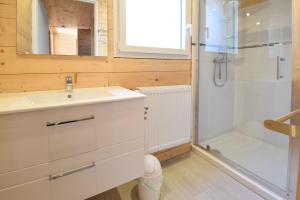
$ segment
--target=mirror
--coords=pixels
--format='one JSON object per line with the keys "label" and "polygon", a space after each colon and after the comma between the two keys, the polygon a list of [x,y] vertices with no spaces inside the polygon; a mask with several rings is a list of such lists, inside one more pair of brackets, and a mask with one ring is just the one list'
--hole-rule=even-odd
{"label": "mirror", "polygon": [[108,36],[107,13],[107,0],[17,0],[17,54],[60,55],[91,56],[107,56],[108,52]]}

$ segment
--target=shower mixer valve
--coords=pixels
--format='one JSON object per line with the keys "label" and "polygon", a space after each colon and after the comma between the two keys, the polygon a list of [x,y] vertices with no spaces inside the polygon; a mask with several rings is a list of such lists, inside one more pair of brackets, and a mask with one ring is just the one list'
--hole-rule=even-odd
{"label": "shower mixer valve", "polygon": [[[222,87],[226,85],[228,78],[228,63],[232,62],[230,61],[232,60],[228,59],[228,54],[226,53],[219,53],[219,55],[215,58],[213,59],[214,67],[214,72],[213,79],[214,85],[218,87]],[[222,71],[222,67],[225,67],[225,71],[223,74]],[[218,77],[218,81],[217,79]]]}

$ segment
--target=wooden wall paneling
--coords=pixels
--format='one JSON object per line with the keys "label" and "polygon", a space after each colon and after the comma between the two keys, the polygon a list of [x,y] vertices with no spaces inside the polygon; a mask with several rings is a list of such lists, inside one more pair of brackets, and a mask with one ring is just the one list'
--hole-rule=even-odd
{"label": "wooden wall paneling", "polygon": [[[300,55],[300,27],[300,1],[296,0],[293,0],[293,29],[293,109],[297,109],[300,108]],[[300,200],[300,175],[299,171],[300,167],[300,163],[299,161],[298,168],[298,173],[297,194],[297,200]],[[300,116],[295,118],[294,118],[292,122],[294,124],[300,125]]]}
{"label": "wooden wall paneling", "polygon": [[0,4],[2,4],[2,6],[0,6],[0,18],[11,18],[15,19],[16,17],[16,2],[13,0],[0,0]]}
{"label": "wooden wall paneling", "polygon": [[[15,19],[5,18],[0,18],[0,47],[6,47],[10,46],[10,47],[14,46],[15,48],[16,44],[16,21]],[[0,7],[2,6],[0,3]],[[16,52],[15,53],[16,55]]]}
{"label": "wooden wall paneling", "polygon": [[173,85],[178,85],[189,84],[190,82],[190,72],[133,72],[129,73],[110,73],[109,76],[109,85],[113,86],[117,86],[120,85],[130,89],[135,89],[136,87],[149,86]]}
{"label": "wooden wall paneling", "polygon": [[0,4],[12,5],[16,5],[17,0],[0,0]]}
{"label": "wooden wall paneling", "polygon": [[18,2],[21,2],[17,4],[18,15],[17,16],[17,21],[21,23],[17,23],[17,30],[18,30],[17,34],[17,38],[18,50],[17,48],[18,53],[23,53],[24,51],[27,55],[32,53],[32,0],[23,0]]}
{"label": "wooden wall paneling", "polygon": [[76,87],[79,88],[97,87],[104,87],[109,86],[109,73],[78,73],[76,79],[77,79],[76,83]]}
{"label": "wooden wall paneling", "polygon": [[112,58],[114,59],[95,57],[84,57],[62,56],[54,56],[50,58],[47,56],[32,56],[28,55],[22,56],[18,56],[15,54],[16,50],[15,47],[0,47],[0,63],[4,63],[0,67],[0,74],[7,74],[30,73],[55,73],[78,72],[152,72],[156,71],[171,72],[186,72],[190,71],[191,66],[190,65],[191,61],[187,60],[162,60],[140,59]]}
{"label": "wooden wall paneling", "polygon": [[50,59],[49,56],[32,56],[28,55],[22,56],[15,55],[16,49],[15,47],[0,47],[0,63],[4,63],[0,67],[0,74],[36,73],[55,73],[78,72],[109,72],[109,66],[106,58],[90,57],[84,57],[62,56],[52,56]]}
{"label": "wooden wall paneling", "polygon": [[191,71],[191,61],[189,60],[171,60],[141,59],[134,59],[118,58],[114,58],[113,60],[112,71],[117,72],[131,72],[129,71],[138,72],[146,71],[148,72],[159,71],[170,72],[187,71]]}
{"label": "wooden wall paneling", "polygon": [[65,87],[65,76],[70,76],[74,77],[74,74],[17,74],[15,75],[1,75],[0,78],[0,91],[5,93],[6,92],[34,91],[37,90],[56,90],[61,89]]}
{"label": "wooden wall paneling", "polygon": [[[114,58],[113,50],[113,0],[108,0],[107,8],[108,12],[107,18],[108,22],[108,57],[52,56],[36,56],[26,55],[22,56],[16,55],[16,15],[15,11],[8,12],[0,17],[0,92],[15,92],[54,89],[64,89],[64,76],[70,73],[77,74],[77,82],[76,87],[88,87],[114,85],[118,85],[130,88],[141,86],[173,85],[178,84],[190,84],[191,68],[191,60],[171,60]],[[16,0],[0,0],[0,11],[7,7],[11,10],[16,7]]]}

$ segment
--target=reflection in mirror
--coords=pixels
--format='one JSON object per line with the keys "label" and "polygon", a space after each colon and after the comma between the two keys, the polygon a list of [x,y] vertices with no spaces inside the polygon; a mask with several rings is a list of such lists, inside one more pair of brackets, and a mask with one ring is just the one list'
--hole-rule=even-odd
{"label": "reflection in mirror", "polygon": [[35,54],[58,55],[69,55],[92,56],[107,56],[107,0],[17,0],[17,54]]}

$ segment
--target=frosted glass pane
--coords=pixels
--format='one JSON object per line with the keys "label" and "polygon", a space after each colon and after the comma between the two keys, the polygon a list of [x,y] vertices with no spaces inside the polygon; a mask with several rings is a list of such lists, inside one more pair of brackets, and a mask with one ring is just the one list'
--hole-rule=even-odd
{"label": "frosted glass pane", "polygon": [[163,48],[182,49],[185,45],[185,2],[184,0],[126,0],[126,45],[131,46],[150,47]]}

